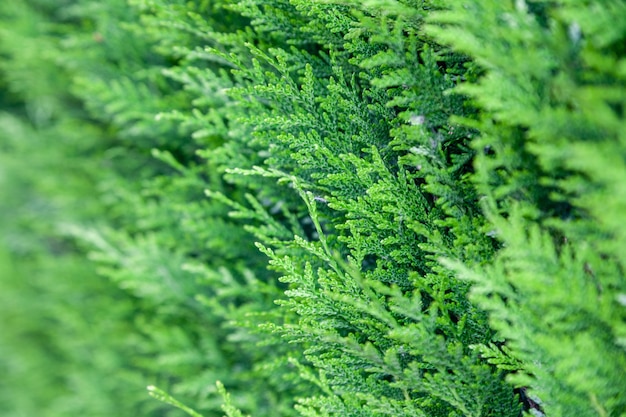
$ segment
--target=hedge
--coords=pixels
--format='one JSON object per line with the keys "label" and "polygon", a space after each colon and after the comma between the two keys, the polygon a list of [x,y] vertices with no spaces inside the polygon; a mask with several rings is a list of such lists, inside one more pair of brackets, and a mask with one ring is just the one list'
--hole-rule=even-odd
{"label": "hedge", "polygon": [[24,0],[0,4],[0,169],[1,199],[0,290],[0,409],[4,416],[42,415],[251,416],[626,416],[626,282],[624,275],[626,188],[626,3],[616,0],[505,1],[413,0],[193,0]]}

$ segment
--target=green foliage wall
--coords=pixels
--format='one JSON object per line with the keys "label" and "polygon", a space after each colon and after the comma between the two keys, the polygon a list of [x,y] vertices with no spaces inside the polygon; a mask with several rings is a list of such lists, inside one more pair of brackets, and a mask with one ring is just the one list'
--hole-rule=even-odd
{"label": "green foliage wall", "polygon": [[[450,10],[433,16],[433,21],[443,23],[443,28],[432,27],[430,32],[455,48],[474,57],[486,72],[479,81],[458,87],[482,109],[480,117],[465,123],[482,131],[474,148],[489,147],[492,151],[477,158],[477,184],[485,194],[485,212],[504,245],[493,263],[471,270],[456,268],[474,283],[474,300],[491,313],[492,325],[507,343],[506,363],[512,359],[519,371],[509,379],[516,384],[531,386],[550,415],[620,415],[624,413],[624,350],[623,257],[621,249],[621,227],[614,223],[622,214],[623,194],[617,191],[623,180],[623,152],[625,78],[618,68],[624,61],[625,20],[620,17],[625,5],[615,2],[584,3],[560,2],[505,4],[487,2],[472,9],[452,2]],[[496,29],[497,20],[504,18],[501,27],[515,28],[508,34]],[[499,363],[501,354],[487,348],[486,353]],[[601,27],[610,21],[615,30]]]}
{"label": "green foliage wall", "polygon": [[626,284],[623,271],[624,138],[626,94],[624,5],[618,1],[441,1],[161,0],[63,1],[28,0],[0,5],[1,181],[7,197],[2,204],[2,271],[0,367],[8,377],[0,383],[0,409],[4,415],[89,415],[416,416],[626,416]]}

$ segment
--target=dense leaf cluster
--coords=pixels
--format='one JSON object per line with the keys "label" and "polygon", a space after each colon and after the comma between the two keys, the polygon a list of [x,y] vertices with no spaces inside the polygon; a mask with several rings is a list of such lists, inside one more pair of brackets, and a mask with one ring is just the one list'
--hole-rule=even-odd
{"label": "dense leaf cluster", "polygon": [[25,0],[0,4],[0,183],[3,189],[0,250],[0,319],[0,410],[4,416],[130,415],[325,416],[626,416],[626,292],[623,219],[626,212],[626,7],[622,1],[356,0]]}

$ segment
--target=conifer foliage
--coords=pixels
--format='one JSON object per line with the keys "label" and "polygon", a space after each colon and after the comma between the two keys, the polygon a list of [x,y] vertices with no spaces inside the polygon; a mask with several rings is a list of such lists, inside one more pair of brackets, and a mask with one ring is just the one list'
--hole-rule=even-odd
{"label": "conifer foliage", "polygon": [[626,293],[623,216],[626,211],[626,6],[619,0],[586,1],[238,0],[26,0],[0,4],[0,163],[0,184],[7,190],[0,220],[0,318],[5,328],[0,336],[0,412],[5,416],[42,415],[343,416],[626,416]]}

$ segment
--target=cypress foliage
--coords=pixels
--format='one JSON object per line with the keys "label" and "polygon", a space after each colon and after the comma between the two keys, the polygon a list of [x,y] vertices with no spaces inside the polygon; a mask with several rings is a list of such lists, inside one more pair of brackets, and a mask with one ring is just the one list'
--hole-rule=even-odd
{"label": "cypress foliage", "polygon": [[[623,60],[625,19],[621,18],[624,5],[617,2],[528,2],[504,3],[483,1],[468,8],[459,2],[449,2],[450,10],[431,16],[440,26],[432,26],[429,32],[445,43],[473,57],[484,70],[483,77],[458,89],[469,96],[481,110],[479,117],[461,122],[482,132],[474,145],[477,150],[489,148],[490,152],[477,152],[475,182],[484,197],[485,210],[495,233],[504,246],[492,264],[471,268],[457,264],[456,269],[475,283],[473,300],[490,312],[492,326],[506,345],[481,345],[484,356],[502,368],[515,370],[509,380],[521,389],[528,389],[530,407],[543,409],[547,415],[620,415],[624,414],[625,362],[623,338],[624,284],[621,227],[617,223],[624,196],[617,190],[623,180],[623,139],[625,87],[624,74],[617,69]],[[613,29],[601,27],[610,21]]]}
{"label": "cypress foliage", "polygon": [[[625,413],[624,293],[621,214],[623,206],[624,49],[624,7],[620,2],[546,1],[443,1],[163,0],[65,1],[28,0],[0,6],[2,24],[0,81],[9,93],[2,97],[1,161],[20,160],[3,168],[11,195],[29,205],[41,199],[57,211],[51,216],[16,214],[20,225],[2,219],[5,300],[18,300],[0,308],[11,332],[0,340],[9,382],[1,384],[0,405],[7,416],[32,413],[28,392],[52,415],[85,414],[275,416],[420,416],[621,415]],[[53,363],[40,381],[66,381],[44,389],[32,375],[33,366]],[[98,292],[97,302],[68,303],[63,297],[72,287],[88,301]],[[42,347],[19,353],[23,335],[35,335]],[[78,320],[100,311],[110,322]],[[96,366],[90,367],[86,346],[97,350]],[[16,320],[27,304],[42,305]],[[158,404],[137,393],[146,386]],[[38,151],[42,163],[23,165]],[[27,285],[18,278],[31,274],[39,278]],[[38,316],[56,323],[48,329]]]}
{"label": "cypress foliage", "polygon": [[59,231],[66,225],[106,214],[97,200],[90,197],[98,180],[99,154],[111,143],[98,127],[85,122],[85,114],[66,90],[71,74],[55,65],[55,52],[59,52],[58,27],[51,19],[50,8],[42,1],[36,13],[19,1],[0,5],[3,22],[12,22],[1,25],[2,83],[0,123],[0,186],[2,190],[0,206],[0,319],[2,330],[0,334],[0,410],[3,415],[95,415],[149,414],[155,407],[145,396],[143,386],[150,381],[134,370],[128,353],[145,348],[147,340],[137,333],[133,321],[134,313],[142,307],[136,300],[98,277],[93,264],[81,254],[75,242]]}

